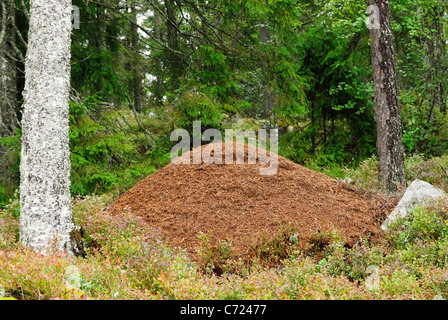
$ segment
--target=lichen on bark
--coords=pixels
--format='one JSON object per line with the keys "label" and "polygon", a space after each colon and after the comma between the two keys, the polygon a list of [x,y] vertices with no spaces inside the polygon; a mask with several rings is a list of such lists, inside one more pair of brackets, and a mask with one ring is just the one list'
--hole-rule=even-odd
{"label": "lichen on bark", "polygon": [[382,0],[369,0],[369,5],[375,6],[379,8],[380,19],[380,27],[370,29],[371,37],[372,59],[375,105],[375,117],[377,130],[377,151],[379,163],[379,180],[381,188],[388,193],[393,193],[405,187],[405,171],[404,162],[405,158],[402,140],[402,130],[398,97],[397,92],[397,88],[394,53],[392,37],[392,32],[390,20],[390,10],[388,1]]}
{"label": "lichen on bark", "polygon": [[71,208],[70,185],[70,157],[68,132],[69,128],[68,114],[69,110],[71,19],[71,0],[31,0],[27,58],[25,64],[24,110],[22,120],[22,137],[20,199],[21,205],[20,228],[20,240],[27,246],[42,252],[47,252],[52,244],[56,244],[57,249],[73,253],[71,233],[74,228]]}

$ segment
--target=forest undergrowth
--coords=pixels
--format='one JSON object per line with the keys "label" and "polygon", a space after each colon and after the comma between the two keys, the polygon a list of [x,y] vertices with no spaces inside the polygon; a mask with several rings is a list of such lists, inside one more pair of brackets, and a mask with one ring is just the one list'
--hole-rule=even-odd
{"label": "forest undergrowth", "polygon": [[[55,299],[71,300],[84,299],[101,300],[124,299],[333,299],[448,299],[448,202],[440,202],[414,209],[409,216],[396,222],[381,241],[372,244],[367,236],[350,248],[345,247],[343,239],[334,229],[316,233],[305,250],[296,250],[281,240],[286,238],[293,244],[297,230],[282,228],[272,243],[259,243],[268,259],[254,258],[250,263],[229,259],[233,244],[227,242],[211,243],[207,234],[200,234],[201,244],[197,249],[202,259],[199,263],[193,262],[184,250],[167,246],[158,230],[149,231],[138,218],[127,212],[113,216],[105,208],[117,197],[112,193],[72,198],[75,222],[81,229],[84,250],[81,256],[70,256],[59,252],[43,255],[22,246],[18,241],[19,201],[13,198],[0,213],[0,298],[5,299],[34,300]],[[415,156],[407,160],[408,180],[420,178],[446,190],[446,175],[442,170],[448,160],[444,157],[425,160],[421,157]],[[374,191],[376,187],[376,158],[369,158],[356,169],[346,170],[340,169],[353,184]],[[218,268],[222,271],[219,275],[212,271]]]}

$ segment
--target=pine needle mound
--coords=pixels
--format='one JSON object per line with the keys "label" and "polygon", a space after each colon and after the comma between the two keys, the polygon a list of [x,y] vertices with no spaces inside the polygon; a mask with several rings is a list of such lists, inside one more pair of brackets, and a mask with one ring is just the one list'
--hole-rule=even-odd
{"label": "pine needle mound", "polygon": [[[289,224],[298,229],[297,244],[305,246],[317,232],[337,230],[344,238],[347,246],[352,246],[362,237],[369,236],[373,239],[378,239],[383,233],[380,227],[382,221],[393,209],[395,203],[389,199],[358,189],[353,186],[306,168],[278,155],[278,169],[276,175],[260,175],[260,168],[270,164],[261,164],[257,159],[256,164],[248,164],[248,145],[244,144],[244,164],[226,164],[224,160],[225,148],[236,148],[240,143],[222,143],[222,164],[170,164],[145,178],[137,183],[107,208],[114,214],[119,214],[127,210],[143,218],[148,228],[159,229],[167,242],[174,247],[178,246],[186,249],[194,261],[197,257],[196,249],[200,243],[198,233],[210,233],[217,239],[232,241],[234,256],[245,257],[260,239],[277,234],[281,225]],[[194,150],[182,156],[193,158]],[[203,145],[201,150],[207,147],[211,150],[212,145]]]}

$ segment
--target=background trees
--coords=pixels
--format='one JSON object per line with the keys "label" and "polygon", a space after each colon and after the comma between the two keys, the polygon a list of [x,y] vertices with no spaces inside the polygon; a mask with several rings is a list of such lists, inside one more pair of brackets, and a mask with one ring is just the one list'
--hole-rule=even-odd
{"label": "background trees", "polygon": [[0,16],[2,17],[0,25],[0,137],[12,135],[19,124],[17,116],[17,86],[16,82],[17,76],[17,70],[16,63],[18,55],[16,51],[16,37],[14,7],[14,1],[10,0],[6,0],[0,4]]}
{"label": "background trees", "polygon": [[[365,26],[367,2],[363,0],[301,1],[284,0],[280,1],[229,0],[209,2],[201,0],[72,0],[81,12],[80,29],[72,31],[70,111],[70,145],[72,166],[71,185],[72,194],[84,194],[115,189],[123,190],[168,161],[170,148],[169,133],[176,127],[191,129],[193,120],[201,120],[204,127],[224,128],[229,125],[256,126],[261,122],[280,126],[280,153],[299,163],[313,168],[355,166],[365,159],[377,153],[374,108],[374,92],[369,31]],[[441,0],[402,0],[391,3],[391,20],[397,72],[398,99],[402,120],[403,141],[407,155],[418,153],[428,157],[444,154],[448,148],[448,128],[446,119],[447,87],[445,74],[448,64],[446,50],[446,3]],[[13,56],[8,60],[11,84],[3,85],[0,91],[16,97],[15,114],[20,121],[23,89],[23,58],[26,52],[29,5],[27,1],[8,2],[10,10],[14,5],[14,15],[1,20],[0,26],[9,36],[10,46],[1,46],[0,56]],[[0,182],[0,202],[8,199],[18,185],[18,164],[20,128],[17,124],[19,131],[4,133],[2,158],[8,153],[8,167],[2,167]],[[2,114],[10,111],[2,101]],[[286,132],[287,126],[293,126],[293,132]]]}

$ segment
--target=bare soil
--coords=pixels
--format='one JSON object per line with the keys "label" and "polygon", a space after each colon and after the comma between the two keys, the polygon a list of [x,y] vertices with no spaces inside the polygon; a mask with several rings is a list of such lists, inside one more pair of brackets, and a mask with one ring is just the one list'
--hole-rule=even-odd
{"label": "bare soil", "polygon": [[[167,243],[174,247],[178,246],[187,249],[193,260],[197,259],[196,249],[200,242],[197,235],[201,232],[206,233],[211,231],[214,237],[231,241],[233,245],[233,253],[238,257],[245,257],[259,240],[277,234],[282,224],[290,224],[298,229],[298,243],[305,246],[317,232],[336,230],[344,237],[347,246],[352,246],[362,237],[370,236],[372,240],[378,239],[384,234],[379,225],[393,209],[398,202],[360,189],[304,167],[282,157],[278,156],[278,172],[274,175],[260,175],[261,163],[247,164],[248,154],[247,145],[245,145],[245,164],[219,164],[170,164],[138,182],[109,206],[108,210],[115,214],[128,210],[144,219],[150,228],[159,228]],[[192,152],[183,156],[192,158]]]}

